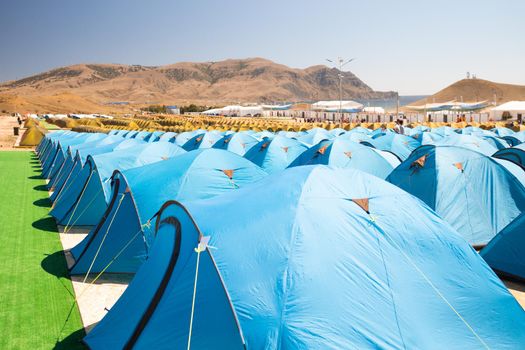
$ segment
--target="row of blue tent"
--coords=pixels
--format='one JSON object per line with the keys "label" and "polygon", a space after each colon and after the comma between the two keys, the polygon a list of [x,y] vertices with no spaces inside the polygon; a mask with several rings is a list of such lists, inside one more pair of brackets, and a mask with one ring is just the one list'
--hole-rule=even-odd
{"label": "row of blue tent", "polygon": [[[346,132],[318,129],[303,133],[226,133],[197,131],[176,135],[115,131],[108,135],[65,132],[50,133],[36,149],[55,199],[51,213],[63,226],[94,225],[87,238],[70,251],[75,260],[71,274],[123,272],[137,273],[129,287],[109,313],[84,339],[90,348],[181,348],[188,340],[189,316],[194,314],[192,348],[429,348],[447,346],[455,348],[517,348],[525,342],[525,317],[522,309],[471,246],[489,244],[480,252],[490,264],[492,255],[505,260],[493,269],[516,276],[505,264],[516,266],[497,250],[520,248],[504,237],[518,234],[525,202],[523,169],[516,162],[492,157],[482,136],[455,132],[432,141],[450,140],[451,145],[422,143],[442,131],[421,129],[418,137],[395,134],[389,130]],[[193,276],[196,266],[194,249],[205,235],[212,237],[201,258],[198,294],[193,293]],[[492,317],[485,315],[482,304],[491,309]],[[196,300],[194,311],[190,310],[193,296]]]}
{"label": "row of blue tent", "polygon": [[[265,163],[271,163],[273,172],[290,165],[326,164],[335,166],[356,168],[380,177],[385,178],[396,168],[389,178],[390,181],[422,199],[448,221],[474,245],[485,245],[522,211],[519,193],[523,182],[523,173],[516,164],[521,164],[510,156],[522,152],[521,145],[496,152],[496,158],[482,157],[476,152],[469,152],[463,148],[477,149],[476,141],[463,144],[462,150],[455,146],[450,149],[432,146],[420,147],[419,153],[414,152],[412,159],[404,162],[404,166],[396,167],[399,163],[393,154],[347,140],[347,133],[322,141],[292,158],[275,157],[275,154],[290,154],[296,140],[281,136],[270,138],[266,136],[252,152],[251,160],[270,173]],[[63,140],[58,144],[53,164],[44,171],[61,161],[62,165],[50,182],[55,191],[51,198],[59,200],[53,208],[52,213],[62,225],[96,225],[105,211],[110,200],[110,178],[115,168],[123,170],[169,158],[184,152],[179,148],[162,143],[137,145],[140,141],[136,139],[115,140],[118,136],[107,136],[103,134],[73,134],[71,140]],[[450,193],[450,185],[458,183],[455,176],[443,177],[445,171],[439,171],[441,163],[447,166],[462,164],[470,158],[479,158],[481,164],[475,167],[470,160],[468,169],[454,169],[466,183],[462,186],[452,186],[459,194],[447,198],[455,198],[455,206],[448,205],[438,193]],[[448,154],[435,164],[429,165],[432,172],[429,177],[420,176],[416,168],[428,155],[425,150],[438,150],[440,154]],[[487,168],[495,174],[483,176],[477,169],[484,163],[491,165]],[[96,150],[89,151],[93,156],[82,156],[82,150],[94,148],[93,144],[97,144]],[[394,139],[397,134],[387,133],[380,138]],[[70,143],[67,157],[59,150],[66,146]],[[477,191],[487,183],[493,185],[484,192]],[[501,193],[504,200],[500,201],[498,196],[490,197],[494,193]],[[76,142],[77,148],[75,159],[71,156]],[[235,133],[226,140],[241,138]],[[456,146],[457,136],[451,139]],[[188,137],[192,144],[195,137]],[[98,167],[96,159],[103,164]],[[504,210],[502,202],[509,207]],[[137,146],[126,151],[132,145]],[[517,185],[514,177],[520,181]],[[120,151],[107,152],[112,149]]]}

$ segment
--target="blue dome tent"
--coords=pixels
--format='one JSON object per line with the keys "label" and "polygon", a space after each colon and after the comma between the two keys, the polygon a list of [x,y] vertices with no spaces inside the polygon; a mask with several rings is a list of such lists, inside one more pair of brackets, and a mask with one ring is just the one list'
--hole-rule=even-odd
{"label": "blue dome tent", "polygon": [[84,240],[71,250],[75,263],[71,269],[72,274],[96,273],[102,271],[124,246],[129,245],[125,252],[113,262],[106,272],[134,273],[147,257],[147,249],[153,241],[153,233],[146,225],[148,221],[168,199],[176,199],[184,203],[192,200],[210,198],[222,193],[241,188],[248,184],[264,178],[267,174],[258,166],[236,154],[224,150],[207,149],[191,151],[171,159],[120,172],[116,171],[112,177],[113,191],[109,206],[103,218]]}
{"label": "blue dome tent", "polygon": [[201,129],[190,131],[179,133],[175,138],[175,144],[179,145],[181,147],[185,145],[188,141],[196,136],[203,135],[207,132],[206,131]]}
{"label": "blue dome tent", "polygon": [[[92,349],[185,349],[191,340],[191,349],[461,349],[520,349],[525,342],[525,313],[485,262],[454,230],[418,199],[376,177],[351,169],[333,169],[323,166],[306,166],[292,168],[239,190],[206,200],[183,204],[173,201],[167,202],[161,209],[156,222],[156,236],[149,259],[144,263],[120,299],[83,340]],[[490,310],[490,318],[483,309]]]}
{"label": "blue dome tent", "polygon": [[475,246],[482,246],[486,244],[525,209],[525,199],[524,174],[517,178],[522,169],[510,168],[514,164],[503,164],[492,158],[465,148],[450,146],[440,146],[426,145],[415,150],[410,157],[394,170],[389,176],[387,180],[422,200],[439,214],[442,218],[448,222],[470,243]]}
{"label": "blue dome tent", "polygon": [[39,159],[40,160],[41,160],[53,141],[61,137],[69,137],[67,136],[74,133],[74,132],[67,130],[59,130],[52,133],[49,133],[45,134],[38,146],[35,148],[35,152],[36,152]]}
{"label": "blue dome tent", "polygon": [[271,173],[277,172],[282,170],[289,166],[299,155],[308,149],[308,147],[299,141],[294,139],[291,139],[278,135],[271,139],[264,139],[250,149],[244,156],[247,159],[264,169],[266,172]]}
{"label": "blue dome tent", "polygon": [[297,137],[297,140],[301,142],[309,147],[313,146],[324,140],[334,139],[335,135],[329,133],[326,129],[318,128],[313,128],[315,129],[308,130],[306,134]]}
{"label": "blue dome tent", "polygon": [[357,169],[384,179],[391,173],[394,168],[400,164],[400,161],[392,155],[386,155],[386,152],[382,151],[357,143],[347,140],[342,139],[338,137],[332,140],[325,140],[305,151],[294,160],[289,167],[308,165],[322,164],[336,167]]}
{"label": "blue dome tent", "polygon": [[422,145],[429,144],[433,144],[434,142],[442,140],[442,139],[446,137],[442,135],[437,133],[429,132],[420,132],[413,134],[411,137],[421,142]]}
{"label": "blue dome tent", "polygon": [[519,131],[521,132],[517,132],[511,135],[503,136],[502,138],[506,140],[511,146],[515,146],[525,142],[525,132],[523,131]]}
{"label": "blue dome tent", "polygon": [[479,138],[488,142],[489,143],[498,150],[504,149],[510,147],[511,147],[510,143],[506,140],[502,138],[494,136],[486,135],[480,135]]}
{"label": "blue dome tent", "polygon": [[522,213],[508,225],[481,250],[480,254],[485,260],[498,274],[511,279],[516,279],[521,281],[525,281],[525,262],[524,258],[525,254],[525,212]]}
{"label": "blue dome tent", "polygon": [[145,143],[141,140],[129,139],[124,139],[116,145],[112,144],[89,148],[80,148],[76,150],[72,165],[69,171],[66,170],[63,175],[57,181],[54,185],[53,192],[50,197],[51,201],[55,201],[68,181],[71,185],[70,179],[75,179],[82,169],[84,165],[88,155],[94,156],[100,154],[108,153],[114,151],[119,151]]}
{"label": "blue dome tent", "polygon": [[432,127],[431,132],[434,133],[444,136],[456,135],[458,129],[447,126],[441,126],[443,127],[433,128]]}
{"label": "blue dome tent", "polygon": [[153,131],[155,132],[151,132],[145,139],[144,137],[144,141],[151,143],[151,142],[155,142],[159,141],[162,136],[165,133],[162,131]]}
{"label": "blue dome tent", "polygon": [[511,129],[504,127],[497,127],[490,130],[492,132],[497,136],[500,137],[508,136],[512,136],[515,132]]}
{"label": "blue dome tent", "polygon": [[335,128],[331,130],[330,129],[328,133],[333,136],[336,137],[340,136],[346,133],[346,132],[347,131],[342,128]]}
{"label": "blue dome tent", "polygon": [[261,141],[266,138],[271,139],[276,136],[275,134],[269,131],[265,130],[252,134],[252,136],[253,136],[259,140]]}
{"label": "blue dome tent", "polygon": [[224,149],[242,156],[253,147],[259,143],[259,140],[247,133],[241,132],[230,134],[225,136],[217,141],[213,146],[213,148]]}
{"label": "blue dome tent", "polygon": [[398,156],[400,160],[405,160],[409,156],[412,151],[421,145],[420,141],[409,136],[399,134],[391,132],[379,137],[378,137],[366,142],[365,144],[370,144],[374,147],[381,150],[391,152],[397,156]]}
{"label": "blue dome tent", "polygon": [[56,140],[55,144],[50,151],[47,157],[42,164],[42,174],[45,178],[49,178],[50,175],[54,173],[54,170],[58,170],[65,158],[65,153],[68,146],[78,144],[99,140],[107,136],[101,133],[76,133],[78,134],[73,134],[67,137],[62,137]]}
{"label": "blue dome tent", "polygon": [[347,132],[345,133],[340,135],[335,138],[336,139],[341,139],[348,140],[359,143],[366,142],[371,140],[371,137],[367,134],[359,132]]}
{"label": "blue dome tent", "polygon": [[125,170],[168,159],[186,152],[180,147],[170,143],[162,142],[147,143],[122,150],[92,156],[88,156],[85,164],[77,176],[69,179],[70,184],[64,184],[64,189],[55,202],[50,214],[54,217],[59,225],[74,226],[89,226],[96,225],[106,210],[110,195],[109,180],[114,170]]}
{"label": "blue dome tent", "polygon": [[146,131],[140,131],[138,132],[133,137],[133,138],[138,140],[142,140],[146,142],[151,136],[152,132]]}
{"label": "blue dome tent", "polygon": [[282,130],[278,132],[277,131],[276,135],[283,136],[289,138],[297,138],[305,134],[307,133],[300,134],[302,133],[300,133],[295,131],[286,131]]}
{"label": "blue dome tent", "polygon": [[372,130],[365,128],[361,126],[357,126],[357,127],[350,129],[352,130],[347,131],[347,133],[360,133],[365,134],[371,136],[372,134]]}
{"label": "blue dome tent", "polygon": [[71,145],[66,149],[65,159],[60,167],[54,174],[54,176],[50,176],[50,180],[48,184],[48,188],[54,188],[58,179],[63,176],[68,174],[73,164],[75,155],[77,150],[83,150],[100,147],[105,147],[111,150],[126,139],[121,138],[123,137],[109,135],[104,138],[95,141],[73,145]]}
{"label": "blue dome tent", "polygon": [[130,130],[132,131],[128,131],[122,136],[125,138],[131,138],[129,139],[137,137],[138,134],[139,136],[140,131],[134,130]]}
{"label": "blue dome tent", "polygon": [[464,135],[456,134],[458,135],[453,135],[443,138],[444,139],[428,144],[432,144],[436,146],[454,146],[466,148],[470,149],[474,151],[482,153],[488,156],[491,156],[499,150],[497,148],[487,141],[476,136],[470,135]]}
{"label": "blue dome tent", "polygon": [[222,134],[215,132],[210,131],[203,134],[196,135],[187,141],[182,147],[187,151],[198,149],[212,148],[218,141],[222,139]]}
{"label": "blue dome tent", "polygon": [[457,132],[457,133],[467,135],[481,136],[486,135],[494,136],[494,134],[492,132],[482,129],[478,127],[471,126],[467,126],[467,127],[459,129]]}
{"label": "blue dome tent", "polygon": [[175,138],[177,135],[177,133],[175,132],[166,132],[160,136],[159,141],[165,141],[174,143],[175,142]]}
{"label": "blue dome tent", "polygon": [[525,144],[519,144],[513,147],[500,150],[493,155],[495,158],[508,160],[516,164],[525,169]]}

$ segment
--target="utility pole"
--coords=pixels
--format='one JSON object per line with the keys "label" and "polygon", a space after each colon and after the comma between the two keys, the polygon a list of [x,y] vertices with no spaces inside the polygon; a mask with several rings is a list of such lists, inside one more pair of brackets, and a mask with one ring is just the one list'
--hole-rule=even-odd
{"label": "utility pole", "polygon": [[355,60],[355,58],[350,58],[352,59],[346,60],[342,57],[338,57],[335,61],[335,63],[333,60],[327,59],[326,60],[331,63],[337,68],[338,68],[339,86],[339,111],[338,109],[341,118],[342,116],[342,83],[343,75],[342,68],[347,64]]}
{"label": "utility pole", "polygon": [[396,105],[396,119],[399,118],[399,111],[400,103],[399,96],[399,92],[396,92],[396,100],[397,98]]}

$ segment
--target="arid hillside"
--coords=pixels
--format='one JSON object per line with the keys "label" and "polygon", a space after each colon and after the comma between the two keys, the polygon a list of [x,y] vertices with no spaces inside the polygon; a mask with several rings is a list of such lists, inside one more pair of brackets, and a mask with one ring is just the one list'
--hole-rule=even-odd
{"label": "arid hillside", "polygon": [[441,102],[446,102],[454,100],[468,102],[481,101],[485,100],[492,103],[495,99],[497,104],[515,100],[525,100],[525,86],[499,83],[489,81],[480,79],[464,79],[454,83],[433,95],[412,104],[413,105],[422,105],[426,103]]}
{"label": "arid hillside", "polygon": [[[194,63],[184,62],[164,66],[152,67],[133,65],[101,64],[81,64],[56,69],[15,81],[0,83],[0,109],[9,109],[21,107],[25,109],[37,109],[48,108],[65,112],[67,108],[76,106],[75,111],[90,111],[97,106],[101,110],[107,110],[109,102],[128,102],[132,104],[176,104],[197,103],[214,105],[249,102],[272,102],[335,99],[339,99],[339,70],[320,65],[302,69],[291,68],[262,58],[234,59],[217,62]],[[391,92],[379,92],[375,91],[350,72],[341,72],[343,76],[343,95],[345,99],[389,98],[395,95]]]}

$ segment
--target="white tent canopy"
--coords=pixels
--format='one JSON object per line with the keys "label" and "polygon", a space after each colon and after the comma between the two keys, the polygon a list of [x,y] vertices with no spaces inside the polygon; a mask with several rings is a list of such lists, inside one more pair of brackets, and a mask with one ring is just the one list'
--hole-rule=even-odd
{"label": "white tent canopy", "polygon": [[512,101],[505,103],[496,107],[491,110],[493,111],[507,111],[512,112],[514,111],[525,112],[525,101]]}
{"label": "white tent canopy", "polygon": [[525,101],[511,101],[491,109],[491,116],[494,120],[498,120],[502,119],[504,113],[508,113],[512,119],[522,119],[525,115]]}
{"label": "white tent canopy", "polygon": [[348,100],[346,101],[319,101],[311,105],[311,108],[314,110],[326,111],[330,112],[334,111],[335,112],[340,109],[344,112],[358,112],[363,110],[363,105],[354,101]]}
{"label": "white tent canopy", "polygon": [[260,106],[249,106],[231,105],[220,108],[207,110],[201,113],[207,115],[211,115],[232,116],[243,116],[250,115],[252,116],[263,113],[263,108]]}

